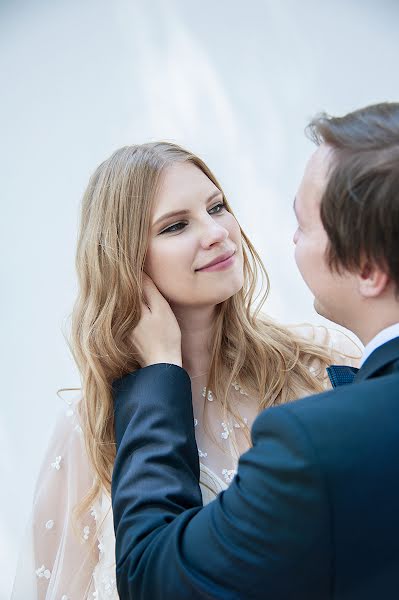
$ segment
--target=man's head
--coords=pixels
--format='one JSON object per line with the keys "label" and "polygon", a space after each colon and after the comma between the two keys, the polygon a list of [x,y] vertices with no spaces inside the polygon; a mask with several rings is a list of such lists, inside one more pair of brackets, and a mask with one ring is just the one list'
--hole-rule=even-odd
{"label": "man's head", "polygon": [[315,309],[322,315],[351,329],[365,342],[383,328],[399,320],[399,103],[374,105],[335,119],[324,115],[314,119],[306,130],[319,147],[309,160],[295,200],[294,206],[298,221],[298,228],[294,236],[296,261],[305,281],[315,296]]}

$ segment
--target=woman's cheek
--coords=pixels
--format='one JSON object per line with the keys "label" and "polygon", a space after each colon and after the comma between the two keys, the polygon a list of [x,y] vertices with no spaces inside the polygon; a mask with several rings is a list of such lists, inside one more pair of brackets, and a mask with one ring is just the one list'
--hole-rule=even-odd
{"label": "woman's cheek", "polygon": [[179,277],[179,273],[181,269],[181,257],[179,258],[179,254],[175,248],[162,246],[158,248],[148,256],[148,268],[147,272],[163,295],[169,295],[173,285],[177,284]]}
{"label": "woman's cheek", "polygon": [[241,232],[240,227],[237,220],[236,219],[232,214],[228,213],[227,214],[226,221],[226,225],[225,225],[229,232],[230,237],[231,237],[235,240],[237,240],[241,238]]}
{"label": "woman's cheek", "polygon": [[146,272],[154,282],[158,288],[161,282],[160,278],[162,274],[163,261],[162,254],[154,250],[150,250],[147,254],[144,268]]}

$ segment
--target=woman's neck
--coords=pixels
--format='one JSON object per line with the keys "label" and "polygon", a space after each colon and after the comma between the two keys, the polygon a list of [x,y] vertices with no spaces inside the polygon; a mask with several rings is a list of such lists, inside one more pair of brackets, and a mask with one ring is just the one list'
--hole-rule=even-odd
{"label": "woman's neck", "polygon": [[201,374],[208,372],[211,353],[211,345],[213,325],[215,316],[215,307],[203,307],[199,308],[181,307],[172,306],[173,311],[179,324],[181,331],[182,355],[182,367],[189,373],[190,377],[195,377]]}

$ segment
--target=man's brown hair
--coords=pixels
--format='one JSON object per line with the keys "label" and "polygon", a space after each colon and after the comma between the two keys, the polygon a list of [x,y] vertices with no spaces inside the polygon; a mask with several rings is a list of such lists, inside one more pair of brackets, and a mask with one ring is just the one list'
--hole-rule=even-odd
{"label": "man's brown hair", "polygon": [[333,117],[323,114],[313,119],[307,127],[307,134],[317,144],[326,143],[333,148],[333,158],[327,186],[321,201],[320,216],[329,240],[327,255],[330,268],[337,270],[360,271],[366,262],[376,265],[385,270],[399,292],[399,103],[382,103],[358,110],[341,117]]}

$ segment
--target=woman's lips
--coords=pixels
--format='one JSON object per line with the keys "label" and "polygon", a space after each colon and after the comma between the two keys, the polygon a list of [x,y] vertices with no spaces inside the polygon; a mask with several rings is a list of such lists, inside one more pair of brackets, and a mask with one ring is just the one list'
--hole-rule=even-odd
{"label": "woman's lips", "polygon": [[233,263],[235,259],[235,254],[234,252],[231,256],[226,259],[211,266],[200,269],[199,268],[197,272],[210,272],[223,270],[229,268]]}

